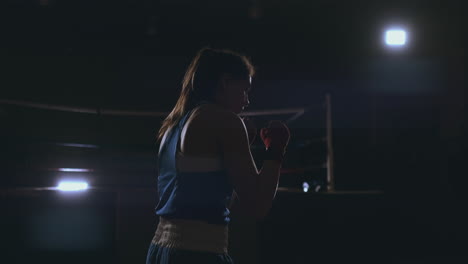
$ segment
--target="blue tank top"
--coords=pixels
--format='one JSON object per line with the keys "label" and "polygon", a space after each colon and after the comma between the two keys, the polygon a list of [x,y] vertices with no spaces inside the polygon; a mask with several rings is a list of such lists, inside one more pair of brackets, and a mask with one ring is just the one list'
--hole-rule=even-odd
{"label": "blue tank top", "polygon": [[158,188],[159,202],[156,208],[156,214],[166,218],[192,220],[201,220],[211,224],[219,224],[224,225],[228,224],[230,220],[229,216],[230,212],[228,208],[232,195],[233,187],[229,182],[226,170],[207,172],[178,172],[176,165],[176,158],[178,147],[178,143],[182,129],[192,110],[185,114],[181,119],[178,124],[171,129],[168,133],[158,156]]}

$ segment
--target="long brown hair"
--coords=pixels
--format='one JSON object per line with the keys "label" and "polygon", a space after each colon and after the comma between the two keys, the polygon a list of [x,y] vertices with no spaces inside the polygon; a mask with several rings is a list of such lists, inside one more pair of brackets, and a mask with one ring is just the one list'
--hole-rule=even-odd
{"label": "long brown hair", "polygon": [[216,93],[220,79],[223,74],[230,74],[232,77],[240,79],[247,79],[255,74],[255,70],[251,62],[246,56],[227,49],[214,49],[206,47],[198,51],[188,67],[183,79],[181,93],[173,109],[163,122],[158,134],[157,140],[160,141],[167,130],[171,129],[174,125],[178,123],[185,113],[190,110],[202,101],[207,101],[214,102]]}

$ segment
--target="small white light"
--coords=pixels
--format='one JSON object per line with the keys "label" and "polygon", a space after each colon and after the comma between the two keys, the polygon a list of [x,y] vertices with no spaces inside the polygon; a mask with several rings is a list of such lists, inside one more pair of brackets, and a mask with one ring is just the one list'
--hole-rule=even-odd
{"label": "small white light", "polygon": [[92,170],[90,169],[74,168],[59,168],[58,171],[63,172],[92,172]]}
{"label": "small white light", "polygon": [[319,192],[321,188],[320,184],[319,186],[318,184],[315,188],[315,192]]}
{"label": "small white light", "polygon": [[79,181],[62,181],[58,184],[57,188],[58,190],[63,191],[83,191],[87,189],[88,189],[88,184],[87,182]]}
{"label": "small white light", "polygon": [[310,185],[306,182],[304,182],[302,186],[303,186],[303,190],[304,192],[308,192],[309,186]]}
{"label": "small white light", "polygon": [[392,30],[387,30],[385,34],[385,41],[387,45],[392,46],[402,46],[406,44],[406,40],[407,34],[405,30],[399,29],[390,29]]}

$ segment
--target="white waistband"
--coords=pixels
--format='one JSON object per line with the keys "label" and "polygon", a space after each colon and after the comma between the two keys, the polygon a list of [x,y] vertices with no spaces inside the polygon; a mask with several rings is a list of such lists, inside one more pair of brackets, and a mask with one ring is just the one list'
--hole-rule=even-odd
{"label": "white waistband", "polygon": [[220,254],[227,253],[228,243],[228,226],[220,225],[215,225],[200,221],[173,219],[168,219],[161,217],[154,237],[152,243],[165,247],[182,249],[195,251],[212,252]]}

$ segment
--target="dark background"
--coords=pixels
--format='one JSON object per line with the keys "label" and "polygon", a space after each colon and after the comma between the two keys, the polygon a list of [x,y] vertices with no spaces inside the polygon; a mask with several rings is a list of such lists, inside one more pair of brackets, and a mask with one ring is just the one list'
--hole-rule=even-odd
{"label": "dark background", "polygon": [[[260,223],[234,216],[231,231],[231,252],[236,263],[338,263],[344,261],[378,263],[465,263],[467,259],[466,194],[464,100],[466,56],[466,4],[461,1],[265,1],[124,1],[6,0],[0,5],[0,110],[2,213],[2,248],[7,250],[4,263],[54,262],[123,263],[142,263],[157,223],[153,210],[156,202],[156,133],[163,118],[152,116],[117,116],[49,110],[15,105],[13,101],[95,109],[162,112],[170,112],[179,94],[182,77],[194,53],[202,47],[231,48],[249,56],[257,68],[249,110],[310,107],[308,112],[290,124],[293,138],[286,167],[310,166],[308,155],[324,155],[322,146],[312,146],[306,152],[300,144],[324,133],[324,108],[320,107],[326,94],[330,94],[332,103],[336,193],[297,193],[279,192],[270,215]],[[95,189],[69,197],[36,188],[54,186],[62,176],[85,177]],[[382,44],[382,33],[391,24],[405,25],[409,33],[408,46],[401,50],[389,50]],[[93,168],[91,173],[61,173],[53,168]],[[279,185],[301,183],[299,176],[288,176]],[[65,147],[63,143],[89,144],[94,147]],[[257,119],[257,126],[264,126],[264,120]]]}

